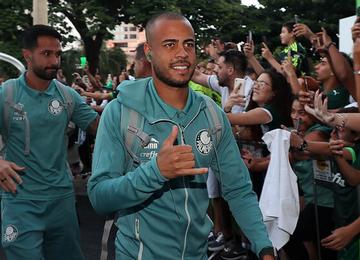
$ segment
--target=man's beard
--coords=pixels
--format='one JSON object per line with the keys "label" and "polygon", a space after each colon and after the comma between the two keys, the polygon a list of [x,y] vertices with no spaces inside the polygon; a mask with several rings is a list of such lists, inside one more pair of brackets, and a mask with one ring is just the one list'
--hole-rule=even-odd
{"label": "man's beard", "polygon": [[161,69],[160,69],[153,64],[154,71],[158,79],[165,83],[166,84],[171,87],[178,88],[184,88],[188,87],[188,84],[193,75],[195,70],[193,68],[193,71],[191,72],[188,80],[177,81],[165,76]]}
{"label": "man's beard", "polygon": [[227,86],[226,85],[226,82],[223,80],[221,80],[217,75],[218,83],[219,85],[223,87]]}
{"label": "man's beard", "polygon": [[[57,69],[58,71],[59,67],[51,66],[53,67],[48,67],[43,69],[38,67],[33,67],[33,71],[36,76],[43,80],[51,80],[55,78],[56,78],[57,74]],[[45,69],[50,69],[48,68],[52,68],[55,70],[47,70]]]}

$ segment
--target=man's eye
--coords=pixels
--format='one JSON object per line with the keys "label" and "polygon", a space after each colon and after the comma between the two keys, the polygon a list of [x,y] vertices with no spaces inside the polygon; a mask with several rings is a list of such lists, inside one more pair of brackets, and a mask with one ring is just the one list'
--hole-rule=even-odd
{"label": "man's eye", "polygon": [[44,53],[45,56],[49,56],[50,54],[50,52],[46,51]]}
{"label": "man's eye", "polygon": [[167,43],[163,46],[167,47],[171,47],[175,46],[175,43]]}
{"label": "man's eye", "polygon": [[186,47],[192,48],[196,45],[195,44],[191,42],[187,42],[189,43],[186,43]]}

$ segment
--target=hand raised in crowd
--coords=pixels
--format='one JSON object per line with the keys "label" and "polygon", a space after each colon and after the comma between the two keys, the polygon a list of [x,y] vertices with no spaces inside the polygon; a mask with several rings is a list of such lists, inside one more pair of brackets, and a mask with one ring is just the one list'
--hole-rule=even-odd
{"label": "hand raised in crowd", "polygon": [[22,184],[22,180],[20,176],[17,172],[22,171],[26,168],[16,165],[15,163],[3,160],[0,160],[0,188],[5,191],[8,192],[16,193],[17,187],[18,184]]}
{"label": "hand raised in crowd", "polygon": [[360,67],[360,39],[359,37],[355,39],[353,47],[353,57],[354,65],[359,65]]}
{"label": "hand raised in crowd", "polygon": [[299,102],[303,105],[305,106],[306,105],[310,107],[313,107],[314,101],[314,91],[308,91],[300,90],[298,93],[299,98]]}
{"label": "hand raised in crowd", "polygon": [[328,101],[327,98],[323,101],[322,102],[322,98],[323,94],[318,91],[315,93],[314,100],[314,108],[312,108],[305,104],[305,108],[306,112],[312,115],[324,123],[330,125],[334,121],[335,117],[334,113],[330,113],[327,108]]}
{"label": "hand raised in crowd", "polygon": [[254,48],[254,43],[252,40],[251,42],[247,42],[245,43],[243,48],[244,52],[245,55],[247,59],[254,57],[254,52],[255,46]]}
{"label": "hand raised in crowd", "polygon": [[246,103],[246,99],[245,96],[242,95],[237,93],[237,90],[234,89],[229,96],[229,97],[224,107],[224,111],[228,112],[231,111],[232,107],[235,105],[243,106],[244,107]]}
{"label": "hand raised in crowd", "polygon": [[270,50],[267,45],[263,42],[262,41],[263,48],[261,49],[262,53],[262,57],[266,59],[267,60],[271,59],[273,56]]}
{"label": "hand raised in crowd", "polygon": [[345,146],[345,141],[338,138],[337,129],[335,128],[331,134],[331,138],[329,141],[329,148],[333,155],[336,156],[343,156],[343,149],[346,145]]}
{"label": "hand raised in crowd", "polygon": [[316,33],[316,35],[319,39],[319,42],[317,39],[312,42],[314,46],[315,48],[316,46],[317,51],[321,53],[327,52],[328,50],[329,45],[332,43],[332,40],[325,29],[325,28],[322,27],[321,30],[323,31]]}
{"label": "hand raised in crowd", "polygon": [[284,73],[287,78],[289,78],[293,76],[296,76],[295,67],[293,65],[290,58],[290,61],[289,59],[285,59],[282,63],[281,65],[281,69],[283,73]]}
{"label": "hand raised in crowd", "polygon": [[356,23],[352,26],[351,30],[353,42],[354,40],[354,43],[356,39],[360,37],[360,23]]}
{"label": "hand raised in crowd", "polygon": [[208,172],[208,168],[195,168],[195,159],[194,155],[192,151],[192,146],[188,145],[174,145],[178,135],[178,127],[174,126],[170,134],[164,142],[158,154],[157,158],[157,162],[160,172],[165,178],[170,179],[176,178],[182,176],[195,175],[200,174],[204,174]]}
{"label": "hand raised in crowd", "polygon": [[316,36],[306,24],[300,23],[298,23],[294,25],[294,27],[293,31],[296,37],[298,37],[302,36],[310,40],[310,41]]}
{"label": "hand raised in crowd", "polygon": [[248,169],[249,169],[253,166],[254,162],[254,157],[252,153],[247,149],[243,149],[245,148],[241,149],[241,156],[244,162]]}
{"label": "hand raised in crowd", "polygon": [[224,51],[224,45],[223,47],[219,39],[212,39],[212,41],[211,41],[214,48],[216,49],[217,53],[219,53],[223,51]]}
{"label": "hand raised in crowd", "polygon": [[355,235],[350,226],[346,226],[338,228],[332,232],[332,234],[325,238],[321,240],[321,243],[323,247],[334,250],[339,251],[343,249],[346,245],[350,243],[354,236]]}

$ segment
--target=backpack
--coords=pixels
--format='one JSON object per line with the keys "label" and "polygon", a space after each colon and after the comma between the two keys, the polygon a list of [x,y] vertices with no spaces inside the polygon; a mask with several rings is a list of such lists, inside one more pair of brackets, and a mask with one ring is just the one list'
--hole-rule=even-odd
{"label": "backpack", "polygon": [[[122,104],[121,105],[120,132],[124,142],[127,153],[126,154],[126,166],[124,167],[125,173],[131,171],[135,164],[135,168],[140,165],[140,161],[137,156],[140,149],[145,147],[149,144],[151,139],[150,136],[143,131],[145,120],[143,116],[136,111]],[[215,136],[215,141],[216,145],[221,139],[223,125],[221,113],[217,111],[218,107],[215,102],[211,100],[208,96],[198,93],[203,99],[206,105],[205,114],[211,127],[210,131],[211,135]],[[107,244],[114,221],[118,218],[116,213],[107,217],[104,226],[102,240],[102,247],[100,259],[103,260],[107,260]],[[145,89],[152,78],[148,78],[137,82],[143,82]]]}
{"label": "backpack", "polygon": [[[17,104],[16,97],[17,99],[17,93],[19,86],[19,79],[10,79],[2,85],[5,100],[3,108],[3,125],[4,129],[2,133],[2,137],[4,145],[0,153],[2,155],[4,155],[7,140],[9,136],[11,127],[12,116],[16,112],[24,118],[25,130],[24,136],[25,142],[24,153],[27,157],[30,153],[30,125],[29,120],[26,113],[21,105]],[[74,101],[72,95],[68,89],[69,87],[54,79],[56,87],[62,98],[64,103],[64,107],[67,113],[68,124],[71,118],[74,108]],[[66,141],[68,136],[66,134],[67,128],[65,131]]]}

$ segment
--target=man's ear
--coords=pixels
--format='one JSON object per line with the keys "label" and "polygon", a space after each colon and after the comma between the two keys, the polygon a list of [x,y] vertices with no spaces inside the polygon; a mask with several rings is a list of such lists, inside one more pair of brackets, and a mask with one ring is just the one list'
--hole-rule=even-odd
{"label": "man's ear", "polygon": [[144,47],[144,52],[146,57],[149,62],[151,62],[152,56],[151,48],[149,44],[147,43],[149,42],[145,42]]}
{"label": "man's ear", "polygon": [[30,50],[26,49],[23,49],[22,52],[24,58],[28,63],[32,61],[32,52],[31,54]]}
{"label": "man's ear", "polygon": [[228,66],[227,70],[229,75],[235,74],[234,73],[235,71],[233,66]]}

